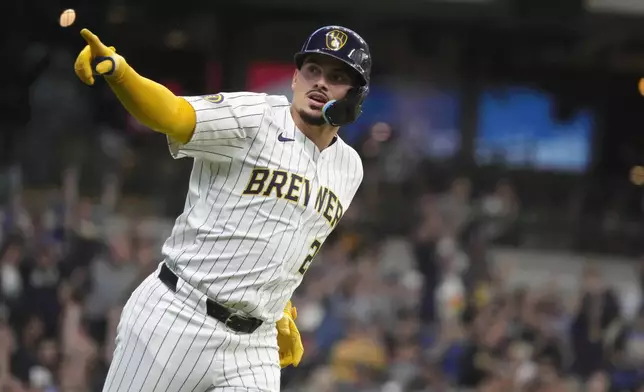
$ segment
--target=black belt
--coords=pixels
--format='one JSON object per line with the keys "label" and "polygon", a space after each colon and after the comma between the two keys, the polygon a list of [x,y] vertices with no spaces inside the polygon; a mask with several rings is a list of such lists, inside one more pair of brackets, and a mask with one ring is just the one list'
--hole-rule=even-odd
{"label": "black belt", "polygon": [[[254,332],[264,321],[256,318],[248,317],[233,312],[226,307],[208,298],[206,301],[207,314],[223,323],[229,328],[236,332],[249,334]],[[178,277],[163,263],[158,277],[168,288],[174,292],[177,290]]]}

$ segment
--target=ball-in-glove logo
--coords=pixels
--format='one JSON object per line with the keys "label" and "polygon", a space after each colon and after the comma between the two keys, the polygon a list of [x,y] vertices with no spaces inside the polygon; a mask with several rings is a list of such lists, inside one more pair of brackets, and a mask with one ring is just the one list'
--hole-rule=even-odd
{"label": "ball-in-glove logo", "polygon": [[341,49],[346,43],[348,38],[347,34],[342,31],[338,30],[331,30],[326,35],[326,45],[329,50],[336,51]]}

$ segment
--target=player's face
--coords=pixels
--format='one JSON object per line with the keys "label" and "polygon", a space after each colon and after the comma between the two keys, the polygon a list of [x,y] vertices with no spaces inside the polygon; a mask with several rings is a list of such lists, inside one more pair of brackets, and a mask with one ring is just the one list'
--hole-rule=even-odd
{"label": "player's face", "polygon": [[304,122],[311,125],[321,125],[325,124],[322,114],[322,109],[325,103],[333,99],[338,100],[344,98],[355,82],[351,71],[347,65],[338,60],[328,56],[314,54],[307,57],[301,69],[295,71],[292,83],[293,95],[293,105]]}

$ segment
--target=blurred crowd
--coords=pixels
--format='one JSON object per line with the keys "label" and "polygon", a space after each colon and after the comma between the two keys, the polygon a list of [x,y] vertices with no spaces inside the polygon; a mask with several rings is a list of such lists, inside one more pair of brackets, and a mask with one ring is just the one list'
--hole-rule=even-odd
{"label": "blurred crowd", "polygon": [[[293,298],[305,347],[303,364],[283,370],[283,390],[297,392],[428,392],[470,390],[495,392],[644,391],[644,310],[625,315],[621,300],[599,270],[590,264],[579,278],[583,283],[577,295],[566,294],[555,285],[516,287],[508,283],[508,270],[497,263],[491,250],[496,247],[522,247],[520,216],[527,213],[513,182],[500,177],[475,182],[463,175],[431,176],[424,155],[387,124],[378,123],[354,145],[364,160],[365,174],[363,186],[338,228],[325,244]],[[34,87],[32,130],[23,168],[33,183],[56,175],[63,178],[58,189],[37,190],[30,199],[13,172],[2,182],[5,199],[0,209],[0,392],[100,392],[114,347],[114,335],[121,308],[133,290],[160,262],[160,246],[167,232],[158,221],[173,223],[172,208],[137,209],[124,201],[136,184],[166,203],[181,205],[187,180],[186,163],[172,161],[165,151],[164,139],[123,121],[100,121],[115,118],[107,105],[91,105],[68,70],[70,57],[54,57],[51,68]],[[67,169],[60,175],[57,160],[83,162],[82,170]],[[81,183],[102,190],[90,196],[83,194]],[[98,125],[86,114],[93,107],[97,111]],[[39,139],[57,142],[55,148]],[[99,169],[88,175],[89,165]],[[127,135],[121,128],[135,131]]]}
{"label": "blurred crowd", "polygon": [[[307,355],[302,369],[290,369],[283,374],[292,391],[397,391],[406,392],[466,390],[534,392],[595,391],[644,391],[644,307],[630,315],[623,311],[621,299],[596,266],[589,263],[579,278],[580,291],[572,295],[554,282],[523,287],[509,284],[510,269],[495,262],[490,249],[495,246],[517,246],[517,220],[521,213],[521,205],[511,184],[501,179],[489,190],[479,190],[475,199],[470,180],[458,177],[445,189],[424,190],[406,202],[404,209],[395,213],[407,231],[391,232],[390,220],[373,221],[380,208],[364,199],[387,192],[364,192],[338,234],[325,247],[309,271],[309,275],[296,294],[300,326],[306,339]],[[382,189],[382,173],[367,170],[366,184]],[[373,230],[365,231],[365,219]],[[642,275],[634,264],[632,273]]]}
{"label": "blurred crowd", "polygon": [[0,250],[0,356],[0,383],[3,387],[2,391],[100,391],[114,348],[115,332],[122,306],[136,286],[152,271],[158,261],[158,246],[150,239],[127,230],[117,233],[108,233],[105,229],[105,214],[88,199],[80,200],[70,210],[54,196],[46,202],[47,207],[36,214],[24,208],[18,198],[2,211],[2,246]]}
{"label": "blurred crowd", "polygon": [[[399,149],[394,138],[383,138],[374,145],[373,134],[356,145],[365,162],[365,183],[352,207],[316,259],[293,299],[306,350],[302,365],[283,370],[283,386],[286,391],[416,392],[466,390],[531,392],[588,391],[644,391],[644,311],[629,319],[623,314],[619,298],[591,265],[584,272],[582,289],[574,299],[563,295],[554,284],[541,287],[510,287],[507,283],[507,270],[499,268],[489,250],[495,246],[519,247],[517,220],[523,210],[516,192],[510,182],[500,179],[488,189],[475,190],[467,177],[452,178],[444,187],[419,186],[414,173],[423,167],[410,153],[401,154],[407,161],[398,160],[400,172],[391,173],[390,153]],[[137,284],[157,266],[163,234],[144,229],[143,220],[125,216],[122,225],[109,224],[117,215],[118,193],[109,185],[98,199],[79,196],[77,175],[71,170],[64,172],[61,189],[38,193],[39,206],[28,208],[20,192],[13,192],[2,210],[0,262],[0,381],[4,392],[100,392],[114,346],[114,334],[121,308]]]}

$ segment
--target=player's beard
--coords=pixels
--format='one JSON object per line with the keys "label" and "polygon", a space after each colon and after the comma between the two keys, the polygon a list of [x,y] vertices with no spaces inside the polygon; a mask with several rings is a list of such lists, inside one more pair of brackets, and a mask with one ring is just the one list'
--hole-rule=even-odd
{"label": "player's beard", "polygon": [[305,124],[313,126],[321,126],[325,124],[327,123],[322,115],[323,114],[317,115],[313,115],[308,113],[304,110],[299,110],[299,113],[300,117]]}

